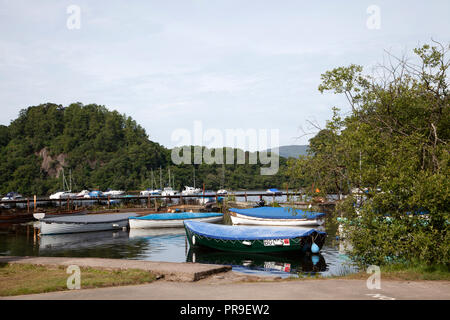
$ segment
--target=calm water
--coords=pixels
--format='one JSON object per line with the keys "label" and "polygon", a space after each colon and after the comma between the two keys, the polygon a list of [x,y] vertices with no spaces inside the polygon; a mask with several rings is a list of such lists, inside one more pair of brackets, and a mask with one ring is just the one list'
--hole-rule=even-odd
{"label": "calm water", "polygon": [[326,243],[318,255],[282,254],[253,254],[231,253],[209,250],[190,249],[185,234],[184,228],[169,228],[140,230],[95,232],[72,234],[35,236],[34,232],[33,223],[28,224],[0,224],[0,255],[27,256],[56,256],[112,258],[175,262],[193,262],[232,265],[234,271],[257,275],[276,275],[281,277],[298,276],[321,274],[325,276],[346,274],[356,272],[356,268],[352,266],[346,255],[339,251],[339,243],[335,243],[336,226],[329,225],[325,228],[328,234]]}

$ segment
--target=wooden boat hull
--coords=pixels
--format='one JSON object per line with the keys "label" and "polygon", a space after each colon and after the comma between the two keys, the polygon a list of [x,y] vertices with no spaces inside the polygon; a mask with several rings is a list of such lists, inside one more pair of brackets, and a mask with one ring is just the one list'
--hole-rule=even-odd
{"label": "wooden boat hull", "polygon": [[250,225],[273,226],[319,226],[324,223],[324,219],[267,219],[255,217],[252,217],[232,212],[230,212],[230,217],[233,225]]}
{"label": "wooden boat hull", "polygon": [[[315,243],[320,249],[323,245],[326,237],[326,233],[318,232],[312,229],[311,233],[306,236],[290,237],[273,237],[270,239],[246,239],[242,238],[238,239],[226,239],[216,236],[202,234],[192,229],[189,225],[185,223],[185,230],[191,248],[201,247],[205,247],[223,251],[261,253],[305,252],[311,251],[312,244]],[[252,229],[256,227],[248,227]],[[267,229],[271,227],[263,227]],[[264,230],[262,230],[263,235]]]}
{"label": "wooden boat hull", "polygon": [[[139,229],[162,228],[180,228],[184,227],[184,221],[187,219],[178,219],[156,220],[148,220],[130,219],[129,222],[130,229]],[[204,218],[188,219],[191,220],[213,223],[221,222],[223,220],[223,216],[218,217],[208,217]]]}

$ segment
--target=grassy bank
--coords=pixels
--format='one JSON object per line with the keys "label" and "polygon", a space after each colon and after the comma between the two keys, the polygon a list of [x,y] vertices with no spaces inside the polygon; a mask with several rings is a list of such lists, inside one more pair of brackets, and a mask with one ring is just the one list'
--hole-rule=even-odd
{"label": "grassy bank", "polygon": [[[397,265],[388,265],[380,267],[381,274],[381,278],[385,280],[400,280],[409,281],[432,280],[450,281],[450,271],[448,267],[439,265],[435,266],[417,265],[407,266],[399,264]],[[366,279],[371,275],[362,270],[361,272],[357,273],[350,274],[342,276],[334,277],[332,278],[353,279]]]}
{"label": "grassy bank", "polygon": [[[39,266],[28,264],[0,264],[0,296],[9,296],[40,293],[67,290],[67,280],[70,275],[66,273],[66,267],[57,267]],[[129,269],[131,270],[120,270],[116,271],[87,268],[80,268],[81,272],[81,289],[88,288],[94,288],[114,286],[140,284],[154,281],[156,277],[148,271]]]}

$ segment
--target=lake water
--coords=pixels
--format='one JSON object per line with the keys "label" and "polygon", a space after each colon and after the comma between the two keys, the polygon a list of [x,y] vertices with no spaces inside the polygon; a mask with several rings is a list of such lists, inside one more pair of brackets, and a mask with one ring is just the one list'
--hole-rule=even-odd
{"label": "lake water", "polygon": [[232,253],[209,250],[190,249],[186,237],[184,228],[170,228],[139,230],[134,229],[126,231],[110,231],[70,234],[37,236],[33,227],[33,223],[27,224],[0,224],[0,255],[23,256],[55,256],[112,258],[175,262],[190,262],[231,265],[234,271],[255,275],[273,275],[284,277],[312,276],[318,274],[325,276],[349,274],[358,270],[352,265],[347,256],[339,249],[340,243],[336,241],[336,226],[325,223],[325,230],[328,234],[326,242],[319,255],[283,254],[254,254]]}

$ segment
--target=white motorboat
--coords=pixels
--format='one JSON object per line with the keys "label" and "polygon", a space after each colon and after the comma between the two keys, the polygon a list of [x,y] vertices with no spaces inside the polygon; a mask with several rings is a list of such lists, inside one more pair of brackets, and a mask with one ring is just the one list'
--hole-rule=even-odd
{"label": "white motorboat", "polygon": [[90,198],[90,191],[88,190],[84,190],[82,191],[75,196],[78,198]]}
{"label": "white motorboat", "polygon": [[203,191],[199,188],[197,188],[186,186],[185,185],[185,189],[182,191],[182,195],[195,195],[200,193]]}
{"label": "white motorboat", "polygon": [[120,196],[126,193],[124,192],[126,191],[118,190],[108,190],[102,194],[105,196],[109,196],[114,197]]}
{"label": "white motorboat", "polygon": [[161,195],[162,191],[158,189],[146,189],[148,190],[144,190],[140,192],[140,196],[146,196]]}
{"label": "white motorboat", "polygon": [[279,226],[310,226],[321,225],[324,223],[325,213],[305,211],[298,209],[279,207],[260,207],[256,208],[244,209],[229,208],[232,224],[237,225],[243,224],[244,225],[256,225]]}
{"label": "white motorboat", "polygon": [[173,187],[166,187],[166,189],[165,187],[161,193],[162,196],[174,196],[176,195],[176,191],[171,188]]}
{"label": "white motorboat", "polygon": [[217,191],[217,194],[220,195],[224,195],[228,194],[228,191],[224,189],[221,189]]}
{"label": "white motorboat", "polygon": [[59,191],[51,195],[50,196],[49,198],[53,200],[57,200],[64,199],[74,198],[78,196],[76,195],[78,194],[72,193],[69,191]]}

